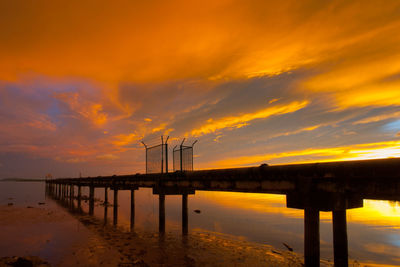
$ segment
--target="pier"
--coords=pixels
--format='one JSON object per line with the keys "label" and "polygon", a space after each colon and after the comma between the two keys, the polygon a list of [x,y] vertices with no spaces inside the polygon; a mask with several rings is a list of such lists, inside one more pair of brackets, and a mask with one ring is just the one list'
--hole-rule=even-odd
{"label": "pier", "polygon": [[[89,214],[93,214],[94,208],[94,190],[104,190],[105,196],[104,218],[107,219],[108,189],[113,190],[113,223],[117,225],[118,213],[118,190],[131,190],[131,228],[134,228],[135,214],[135,190],[141,187],[152,188],[153,194],[158,195],[159,203],[159,232],[162,236],[165,232],[165,198],[169,195],[182,195],[182,235],[188,235],[188,195],[193,194],[198,190],[280,194],[286,195],[287,207],[304,210],[304,257],[306,266],[320,266],[319,211],[327,211],[332,212],[333,224],[333,241],[335,266],[348,266],[347,226],[346,217],[346,210],[363,206],[363,199],[395,200],[400,201],[400,159],[380,159],[374,160],[302,164],[269,166],[265,164],[256,167],[194,171],[157,174],[136,174],[132,175],[54,179],[46,181],[46,190],[53,198],[72,201],[76,198],[79,208],[82,197],[80,189],[84,186],[89,188]],[[77,187],[77,196],[74,192]]]}

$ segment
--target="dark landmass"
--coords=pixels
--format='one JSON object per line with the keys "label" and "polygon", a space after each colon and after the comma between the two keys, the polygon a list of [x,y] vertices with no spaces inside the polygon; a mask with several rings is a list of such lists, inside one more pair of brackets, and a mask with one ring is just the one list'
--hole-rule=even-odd
{"label": "dark landmass", "polygon": [[11,181],[16,182],[43,182],[46,180],[44,179],[37,179],[21,178],[2,178],[4,179],[0,179],[0,182],[7,182]]}

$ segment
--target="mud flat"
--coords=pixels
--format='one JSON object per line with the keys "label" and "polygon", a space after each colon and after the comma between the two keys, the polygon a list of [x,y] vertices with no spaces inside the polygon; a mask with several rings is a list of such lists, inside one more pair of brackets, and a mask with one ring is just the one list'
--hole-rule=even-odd
{"label": "mud flat", "polygon": [[289,251],[276,250],[272,247],[240,240],[232,236],[193,229],[188,237],[178,236],[172,233],[162,235],[137,231],[128,232],[108,224],[92,216],[78,214],[72,215],[61,209],[57,210],[43,205],[25,207],[2,205],[0,209],[0,249],[1,265],[5,266],[19,258],[31,260],[34,266],[158,266],[247,266],[251,265],[256,266],[302,266],[302,256]]}
{"label": "mud flat", "polygon": [[105,241],[96,234],[91,232],[67,212],[42,205],[23,206],[10,206],[0,206],[0,266],[8,266],[7,263],[13,263],[18,257],[30,260],[33,266],[117,266],[120,262],[120,254]]}
{"label": "mud flat", "polygon": [[[0,254],[2,266],[7,266],[6,262],[19,257],[27,258],[32,257],[38,262],[32,266],[195,266],[303,266],[302,255],[290,251],[280,250],[270,246],[246,241],[233,236],[197,229],[193,229],[187,237],[168,232],[161,236],[157,233],[134,231],[130,232],[108,224],[97,218],[83,214],[71,214],[61,209],[56,210],[45,205],[38,205],[33,207],[5,206],[0,206],[0,226],[2,230],[0,234]],[[321,266],[334,266],[331,262],[321,260]]]}

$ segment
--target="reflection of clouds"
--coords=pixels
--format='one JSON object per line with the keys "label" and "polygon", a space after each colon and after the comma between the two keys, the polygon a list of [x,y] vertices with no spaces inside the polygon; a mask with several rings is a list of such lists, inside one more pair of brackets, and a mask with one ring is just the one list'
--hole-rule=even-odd
{"label": "reflection of clouds", "polygon": [[[392,241],[399,239],[397,234],[400,212],[398,203],[392,203],[388,201],[364,200],[364,207],[360,208],[347,210],[347,226],[349,238],[349,251],[351,260],[356,260],[363,266],[397,266],[398,263],[399,245]],[[260,214],[271,215],[265,225],[275,230],[269,236],[272,240],[272,235],[282,238],[287,238],[292,237],[288,241],[295,243],[303,241],[303,235],[302,230],[293,225],[286,229],[291,218],[300,220],[299,225],[304,218],[304,211],[299,209],[294,209],[286,208],[286,199],[284,195],[246,193],[224,192],[212,192],[198,191],[195,196],[205,202],[209,202],[221,207],[221,217],[228,216],[223,214],[245,214],[250,226],[255,221],[259,220]],[[321,234],[321,253],[322,257],[331,257],[332,253],[332,241],[331,237],[332,233],[332,212],[320,212]],[[279,218],[278,227],[275,229],[276,223],[273,218]],[[257,228],[258,233],[263,233],[264,228]],[[247,227],[243,223],[239,226]],[[288,237],[289,232],[293,235]],[[284,218],[278,216],[282,214]],[[228,229],[222,229],[224,232]],[[223,228],[230,228],[226,226]]]}
{"label": "reflection of clouds", "polygon": [[199,195],[199,197],[208,199],[210,201],[218,203],[218,204],[228,208],[248,210],[264,213],[278,213],[283,214],[290,217],[297,218],[302,218],[304,214],[302,210],[290,209],[286,208],[286,196],[284,195],[267,194],[245,193],[223,192],[214,192],[200,191],[196,192],[196,196]]}
{"label": "reflection of clouds", "polygon": [[396,257],[393,257],[393,256],[398,254],[399,250],[399,247],[391,246],[386,244],[378,243],[368,243],[364,245],[365,250],[369,251],[368,252],[380,254],[383,256],[392,258],[391,259],[391,260],[396,261],[400,263],[400,258]]}
{"label": "reflection of clouds", "polygon": [[393,205],[390,201],[370,200],[364,200],[363,208],[359,209],[355,209],[349,210],[348,215],[348,221],[351,222],[368,224],[373,225],[377,225],[384,226],[389,229],[400,229],[398,222],[400,221],[400,205]]}
{"label": "reflection of clouds", "polygon": [[[304,211],[299,209],[286,208],[286,196],[274,194],[252,193],[220,192],[199,191],[195,193],[199,198],[216,203],[228,208],[247,210],[263,213],[278,213],[293,218],[304,218]],[[400,207],[397,203],[393,205],[390,201],[374,200],[364,200],[364,204],[362,208],[352,209],[347,210],[347,218],[349,223],[365,224],[375,226],[384,226],[388,229],[399,229],[398,223],[400,220]],[[331,212],[320,212],[320,219],[327,222],[332,220]]]}

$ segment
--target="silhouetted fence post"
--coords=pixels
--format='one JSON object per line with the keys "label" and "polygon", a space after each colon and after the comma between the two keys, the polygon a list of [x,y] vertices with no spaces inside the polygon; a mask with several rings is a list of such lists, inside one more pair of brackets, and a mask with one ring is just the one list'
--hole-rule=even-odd
{"label": "silhouetted fence post", "polygon": [[184,145],[185,139],[185,137],[179,146],[179,149],[176,149],[176,145],[173,149],[173,167],[174,171],[193,171],[193,147],[197,140],[193,142],[191,146],[186,146]]}
{"label": "silhouetted fence post", "polygon": [[143,141],[140,142],[145,146],[146,159],[146,173],[168,173],[168,143],[169,135],[164,141],[164,136],[161,136],[161,144],[149,146]]}

